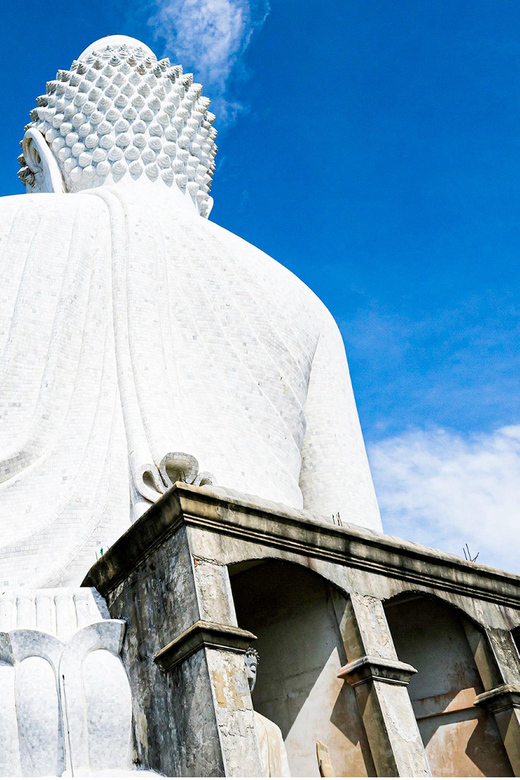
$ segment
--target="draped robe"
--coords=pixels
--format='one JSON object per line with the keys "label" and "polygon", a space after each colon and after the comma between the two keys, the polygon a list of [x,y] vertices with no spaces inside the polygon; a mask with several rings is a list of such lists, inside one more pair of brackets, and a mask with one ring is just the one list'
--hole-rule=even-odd
{"label": "draped robe", "polygon": [[180,208],[160,190],[112,186],[71,194],[35,194],[0,198],[0,444],[0,585],[43,587],[79,584],[101,548],[106,549],[176,478],[168,471],[168,453],[186,453],[195,465],[188,482],[210,471],[215,484],[327,516],[340,512],[342,521],[379,529],[380,520],[358,420],[341,335],[331,315],[315,295],[289,271],[255,247],[186,208]]}

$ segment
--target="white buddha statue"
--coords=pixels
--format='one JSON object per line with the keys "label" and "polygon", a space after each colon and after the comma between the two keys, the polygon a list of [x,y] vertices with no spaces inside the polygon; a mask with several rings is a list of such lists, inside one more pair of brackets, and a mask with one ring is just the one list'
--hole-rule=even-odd
{"label": "white buddha statue", "polygon": [[[281,731],[277,725],[255,710],[254,715],[255,727],[263,770],[263,777],[291,777],[286,749]],[[244,656],[245,665],[249,688],[252,693],[256,684],[259,661],[259,655],[255,648],[249,647]]]}
{"label": "white buddha statue", "polygon": [[105,549],[178,479],[197,485],[213,484],[330,517],[340,512],[343,521],[379,530],[380,520],[351,387],[342,339],[334,320],[320,300],[290,272],[260,250],[208,220],[212,202],[209,193],[216,149],[212,115],[197,83],[166,59],[160,61],[138,40],[115,36],[96,42],[46,86],[25,130],[20,175],[28,194],[0,198],[0,534],[1,585],[39,588],[79,584],[101,548]]}

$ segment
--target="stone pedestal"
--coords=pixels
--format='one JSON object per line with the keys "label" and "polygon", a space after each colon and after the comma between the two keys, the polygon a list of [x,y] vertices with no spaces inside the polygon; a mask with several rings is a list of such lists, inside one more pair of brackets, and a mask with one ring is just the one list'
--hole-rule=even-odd
{"label": "stone pedestal", "polygon": [[[258,633],[276,637],[278,656],[288,647],[279,690],[265,691],[258,700],[263,715],[279,721],[288,749],[289,763],[302,774],[318,774],[316,743],[326,746],[336,773],[387,776],[425,776],[443,760],[429,741],[424,742],[424,721],[432,734],[450,728],[460,744],[461,760],[479,762],[468,742],[467,722],[480,724],[507,774],[520,775],[518,701],[520,686],[520,662],[510,631],[520,625],[520,578],[388,536],[353,526],[336,527],[304,512],[218,489],[177,484],[127,531],[91,569],[84,585],[95,586],[106,600],[112,617],[128,623],[123,653],[133,692],[135,753],[139,764],[171,776],[259,776],[262,772],[243,654]],[[250,619],[241,597],[241,625],[237,624],[232,582],[255,591],[255,571],[277,564],[320,581],[326,594],[323,609],[334,618],[338,640],[324,648],[323,661],[311,661],[305,674],[305,649],[290,647],[290,635],[284,636],[290,613],[283,616],[284,589],[274,587],[281,623]],[[428,665],[410,663],[403,642],[386,618],[389,605],[425,597],[440,610],[448,609],[474,667],[474,682],[449,678],[437,697],[415,685],[414,679],[428,680]],[[301,724],[297,712],[310,702],[318,720]],[[268,664],[272,646],[265,645],[260,664]],[[291,693],[291,675],[299,674],[299,689]],[[305,599],[302,591],[301,615],[305,615]]]}

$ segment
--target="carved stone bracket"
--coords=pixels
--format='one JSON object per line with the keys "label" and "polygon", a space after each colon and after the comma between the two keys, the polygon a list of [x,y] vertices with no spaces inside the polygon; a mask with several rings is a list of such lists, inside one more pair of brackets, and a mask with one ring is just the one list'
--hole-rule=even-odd
{"label": "carved stone bracket", "polygon": [[405,686],[409,683],[411,676],[418,672],[413,666],[397,660],[384,659],[379,657],[367,655],[349,663],[340,669],[337,676],[347,682],[353,687],[368,683],[374,680],[392,684]]}
{"label": "carved stone bracket", "polygon": [[178,482],[199,486],[212,485],[215,481],[214,475],[207,471],[199,471],[199,464],[196,458],[188,453],[178,452],[168,452],[158,465],[152,462],[140,463],[134,466],[134,479],[137,490],[144,498],[154,503],[168,490]]}
{"label": "carved stone bracket", "polygon": [[505,710],[516,709],[520,709],[520,687],[517,686],[504,684],[481,694],[475,699],[474,705],[482,707],[490,712],[495,713],[501,712]]}
{"label": "carved stone bracket", "polygon": [[207,647],[239,653],[244,653],[250,645],[257,637],[251,632],[232,626],[200,620],[193,624],[186,630],[180,634],[167,645],[155,656],[154,661],[162,671],[169,671],[203,647]]}

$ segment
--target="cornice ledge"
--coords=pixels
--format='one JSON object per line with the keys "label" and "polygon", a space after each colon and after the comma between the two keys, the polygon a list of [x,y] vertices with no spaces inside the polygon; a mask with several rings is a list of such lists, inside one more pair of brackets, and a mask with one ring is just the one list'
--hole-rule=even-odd
{"label": "cornice ledge", "polygon": [[340,679],[344,679],[348,684],[354,687],[374,681],[378,681],[396,685],[408,685],[412,675],[418,672],[413,666],[395,659],[387,659],[375,656],[363,656],[341,668],[337,675]]}
{"label": "cornice ledge", "polygon": [[476,706],[480,706],[493,713],[497,713],[505,710],[516,709],[520,709],[520,686],[516,685],[504,684],[483,693],[476,697],[474,704]]}
{"label": "cornice ledge", "polygon": [[206,647],[234,652],[243,654],[257,637],[251,632],[233,626],[207,621],[199,620],[176,637],[155,656],[154,661],[161,670],[165,672],[170,671],[183,661],[202,648]]}
{"label": "cornice ledge", "polygon": [[134,523],[91,568],[82,584],[90,587],[94,586],[105,597],[125,580],[137,566],[182,526],[192,526],[299,555],[312,556],[333,564],[364,570],[432,588],[438,588],[466,596],[496,602],[516,609],[520,609],[520,576],[462,560],[458,557],[367,529],[351,525],[335,526],[309,513],[229,491],[177,483],[164,496]]}

